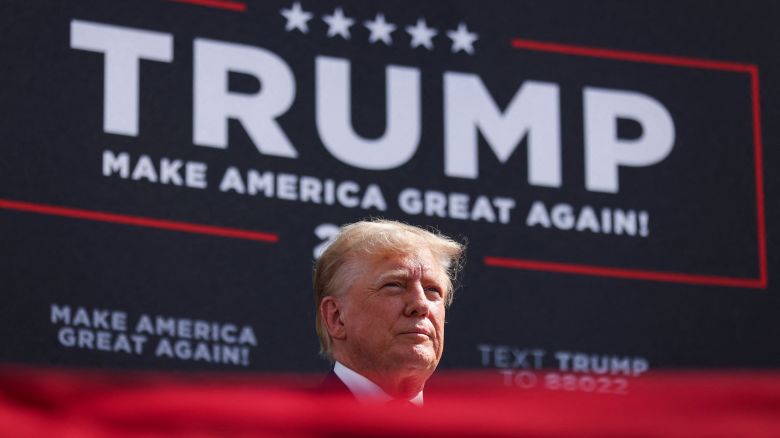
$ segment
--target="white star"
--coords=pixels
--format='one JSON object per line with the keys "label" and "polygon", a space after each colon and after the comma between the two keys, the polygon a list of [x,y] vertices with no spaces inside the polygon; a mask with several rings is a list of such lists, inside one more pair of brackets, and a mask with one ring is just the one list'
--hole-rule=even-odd
{"label": "white star", "polygon": [[456,31],[448,31],[447,34],[449,38],[453,40],[452,49],[452,53],[462,50],[469,54],[473,54],[474,52],[473,43],[479,38],[477,34],[469,32],[465,24],[460,22]]}
{"label": "white star", "polygon": [[342,8],[337,7],[332,15],[324,15],[323,20],[329,25],[327,36],[332,37],[339,35],[346,39],[350,39],[350,33],[349,29],[354,23],[354,19],[344,16]]}
{"label": "white star", "polygon": [[299,2],[295,2],[290,9],[281,9],[280,12],[287,20],[285,30],[290,31],[297,29],[304,33],[308,33],[308,26],[307,22],[312,19],[313,15],[312,13],[304,11]]}
{"label": "white star", "polygon": [[408,26],[404,29],[411,35],[412,39],[410,44],[413,49],[421,45],[431,51],[433,48],[432,38],[439,33],[435,28],[429,28],[423,18],[419,18],[415,26]]}
{"label": "white star", "polygon": [[378,13],[373,21],[365,21],[363,25],[370,30],[369,42],[374,43],[380,40],[387,45],[391,45],[392,43],[391,33],[398,27],[391,23],[386,22],[383,13]]}

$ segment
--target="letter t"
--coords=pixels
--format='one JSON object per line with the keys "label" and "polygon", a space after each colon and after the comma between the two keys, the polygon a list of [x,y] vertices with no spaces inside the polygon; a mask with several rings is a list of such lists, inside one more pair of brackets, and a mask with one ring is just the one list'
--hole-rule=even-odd
{"label": "letter t", "polygon": [[138,136],[139,103],[139,60],[144,59],[165,62],[171,62],[173,58],[173,38],[170,34],[77,20],[71,20],[71,48],[104,53],[104,115],[103,128],[104,132],[132,136]]}

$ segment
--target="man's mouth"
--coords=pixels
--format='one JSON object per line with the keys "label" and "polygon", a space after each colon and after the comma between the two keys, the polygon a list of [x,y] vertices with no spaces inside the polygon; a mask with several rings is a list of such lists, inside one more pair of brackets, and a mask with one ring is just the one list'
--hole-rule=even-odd
{"label": "man's mouth", "polygon": [[412,328],[414,329],[407,330],[400,333],[400,334],[405,335],[415,335],[424,336],[428,338],[433,338],[431,331],[427,329],[423,328]]}

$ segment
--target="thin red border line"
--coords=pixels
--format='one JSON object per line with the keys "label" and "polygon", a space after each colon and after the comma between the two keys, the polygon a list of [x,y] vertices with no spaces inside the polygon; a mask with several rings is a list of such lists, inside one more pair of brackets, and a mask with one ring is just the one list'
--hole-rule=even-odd
{"label": "thin red border line", "polygon": [[531,270],[606,277],[619,278],[703,285],[710,285],[753,288],[766,288],[765,282],[759,279],[752,279],[679,273],[615,268],[599,266],[571,264],[488,256],[483,261],[486,266]]}
{"label": "thin red border line", "polygon": [[169,1],[181,3],[191,4],[201,6],[224,9],[238,12],[242,12],[246,11],[247,6],[243,3],[227,0],[169,0]]}
{"label": "thin red border line", "polygon": [[759,237],[758,246],[760,281],[763,288],[767,287],[768,282],[766,236],[765,213],[764,180],[763,173],[762,135],[761,122],[760,97],[759,70],[754,65],[750,72],[753,116],[754,146],[755,175],[757,208],[757,228]]}
{"label": "thin red border line", "polygon": [[514,48],[590,57],[667,65],[696,68],[751,73],[756,67],[755,65],[711,60],[705,59],[651,54],[629,51],[625,51],[584,46],[569,45],[521,39],[512,39],[511,44]]}
{"label": "thin red border line", "polygon": [[[521,39],[513,39],[510,44],[515,48],[557,53],[569,55],[611,59],[626,61],[735,72],[750,74],[751,81],[751,94],[753,118],[754,153],[755,170],[759,273],[759,279],[743,279],[726,277],[633,270],[624,270],[616,268],[589,267],[585,265],[573,265],[491,257],[485,257],[485,264],[490,260],[516,261],[508,266],[523,269],[538,269],[545,267],[556,272],[564,272],[567,267],[584,274],[597,275],[591,272],[605,272],[605,276],[621,276],[625,278],[634,278],[651,280],[741,287],[767,288],[768,282],[763,165],[760,100],[759,70],[756,65],[683,57],[652,54],[536,41]],[[495,266],[502,266],[507,263],[503,263]],[[538,268],[530,268],[531,264]],[[624,275],[616,274],[623,271]]]}
{"label": "thin red border line", "polygon": [[56,216],[143,227],[192,233],[273,243],[277,243],[279,239],[277,234],[231,228],[143,217],[64,207],[51,205],[0,199],[0,209],[11,210]]}

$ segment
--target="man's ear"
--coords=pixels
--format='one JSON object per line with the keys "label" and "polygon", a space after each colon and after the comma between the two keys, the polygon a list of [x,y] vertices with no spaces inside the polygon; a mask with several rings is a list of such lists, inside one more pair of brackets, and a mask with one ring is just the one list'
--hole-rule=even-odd
{"label": "man's ear", "polygon": [[339,302],[332,296],[325,296],[320,303],[320,316],[332,338],[341,340],[346,338],[346,330],[342,318],[342,309]]}

